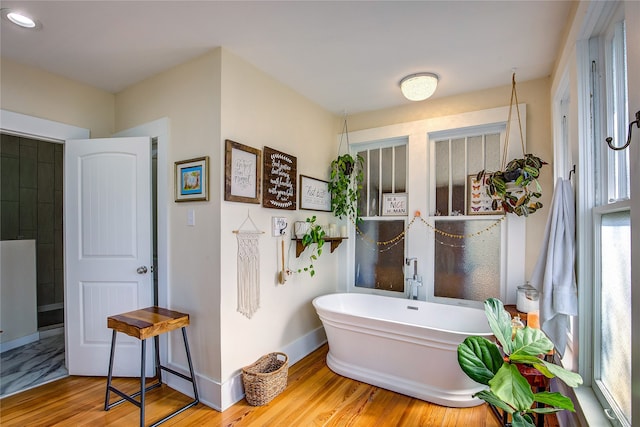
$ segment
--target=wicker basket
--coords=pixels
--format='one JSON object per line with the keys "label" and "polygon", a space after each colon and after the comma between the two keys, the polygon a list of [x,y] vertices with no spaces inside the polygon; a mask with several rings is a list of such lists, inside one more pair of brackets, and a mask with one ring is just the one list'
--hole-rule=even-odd
{"label": "wicker basket", "polygon": [[288,356],[283,353],[274,353],[263,356],[251,365],[242,369],[242,376],[245,392],[245,396],[248,403],[253,406],[265,405],[269,402],[285,389],[287,385],[288,369]]}

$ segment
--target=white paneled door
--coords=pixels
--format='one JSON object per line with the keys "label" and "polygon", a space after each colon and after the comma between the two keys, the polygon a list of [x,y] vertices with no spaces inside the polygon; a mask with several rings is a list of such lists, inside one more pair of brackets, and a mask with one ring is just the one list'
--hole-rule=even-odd
{"label": "white paneled door", "polygon": [[[112,331],[107,328],[107,316],[153,305],[151,194],[151,143],[148,137],[130,138],[67,140],[65,146],[65,260],[66,282],[65,295],[67,346],[67,363],[70,375],[107,376]],[[140,376],[140,340],[118,333],[113,376]],[[152,351],[148,351],[147,367],[152,368]]]}

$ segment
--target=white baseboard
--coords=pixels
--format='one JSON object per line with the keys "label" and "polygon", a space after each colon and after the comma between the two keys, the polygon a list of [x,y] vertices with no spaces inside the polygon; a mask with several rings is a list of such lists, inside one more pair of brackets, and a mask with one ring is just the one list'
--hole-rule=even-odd
{"label": "white baseboard", "polygon": [[[241,373],[240,371],[222,383],[196,373],[196,378],[197,386],[200,402],[218,411],[222,412],[244,398],[244,392]],[[318,348],[326,342],[326,335],[323,327],[319,327],[306,335],[289,344],[280,350],[288,356],[290,366],[296,363]],[[193,389],[191,383],[173,375],[167,375],[166,385],[186,395],[193,397]],[[170,364],[169,367],[177,371],[188,375],[188,370],[181,366]]]}
{"label": "white baseboard", "polygon": [[0,344],[0,354],[10,350],[39,340],[40,336],[39,332],[35,332],[35,333],[13,340],[1,343]]}

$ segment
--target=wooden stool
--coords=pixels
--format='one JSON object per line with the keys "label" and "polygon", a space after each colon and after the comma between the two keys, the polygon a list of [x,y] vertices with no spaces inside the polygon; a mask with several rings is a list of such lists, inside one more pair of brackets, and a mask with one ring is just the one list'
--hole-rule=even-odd
{"label": "wooden stool", "polygon": [[[198,392],[187,339],[186,328],[189,323],[189,315],[155,306],[107,317],[108,328],[113,329],[105,402],[105,411],[125,401],[129,401],[140,408],[140,426],[144,427],[145,417],[145,393],[162,385],[161,371],[163,370],[191,382],[193,386],[194,400],[186,405],[151,425],[156,426],[189,408],[199,403]],[[111,385],[117,331],[141,340],[141,372],[140,379],[141,387],[139,391],[129,396]],[[160,364],[159,349],[159,335],[174,330],[181,328],[191,377],[189,377]],[[145,347],[146,339],[154,337],[155,349],[155,363],[157,383],[145,387]],[[123,398],[110,404],[109,403],[111,390]],[[136,396],[140,396],[140,401],[134,400]]]}

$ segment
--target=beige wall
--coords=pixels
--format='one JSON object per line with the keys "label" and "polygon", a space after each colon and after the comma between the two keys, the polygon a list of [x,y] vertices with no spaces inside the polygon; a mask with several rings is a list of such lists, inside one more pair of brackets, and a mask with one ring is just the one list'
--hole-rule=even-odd
{"label": "beige wall", "polygon": [[[192,318],[189,333],[194,364],[198,373],[212,379],[219,379],[221,362],[220,345],[220,238],[219,165],[221,160],[219,151],[220,127],[220,49],[152,77],[123,91],[116,96],[116,131],[124,130],[165,117],[169,118],[170,138],[167,172],[172,184],[164,190],[169,201],[168,225],[169,231],[168,303],[172,309],[188,312]],[[205,202],[175,203],[173,182],[174,172],[174,162],[202,156],[210,156],[210,200]],[[186,226],[187,209],[193,209],[195,216],[195,226]],[[182,351],[175,351],[179,363],[182,358]],[[182,343],[175,339],[175,348],[182,348]]]}
{"label": "beige wall", "polygon": [[2,109],[27,115],[90,129],[92,138],[109,137],[113,133],[114,123],[114,94],[31,67],[27,66],[2,58],[0,62],[1,70],[0,74],[1,90],[0,105]]}
{"label": "beige wall", "polygon": [[[545,207],[526,219],[526,231],[527,239],[525,276],[530,277],[537,259],[540,248],[553,193],[554,184],[553,175],[553,151],[550,103],[550,77],[526,82],[517,82],[518,103],[527,104],[526,131],[527,151],[535,154],[550,163],[542,169],[540,181],[543,191],[542,203]],[[389,125],[476,111],[498,107],[508,106],[511,96],[511,83],[505,86],[444,98],[411,103],[401,107],[357,114],[349,116],[349,130],[354,131],[385,126]]]}
{"label": "beige wall", "polygon": [[[260,149],[267,146],[298,157],[298,172],[324,179],[328,177],[328,166],[335,144],[337,121],[335,117],[229,52],[218,49],[195,60],[174,68],[127,89],[116,96],[116,130],[122,130],[164,117],[170,120],[169,174],[173,177],[173,162],[205,155],[210,156],[210,201],[180,204],[171,202],[169,217],[170,238],[169,251],[169,303],[172,308],[189,312],[193,318],[189,332],[196,371],[224,390],[242,368],[264,354],[279,350],[313,332],[321,325],[310,303],[314,296],[336,290],[338,252],[332,255],[327,251],[318,261],[316,277],[300,274],[290,277],[284,286],[277,285],[276,279],[280,263],[278,255],[279,239],[270,235],[271,216],[285,216],[290,224],[313,213],[265,209],[258,204],[224,202],[224,139],[229,139]],[[232,231],[239,227],[248,215],[264,233],[259,243],[260,261],[261,304],[258,312],[250,319],[237,312],[237,241]],[[196,227],[186,227],[186,209],[195,210]],[[211,402],[222,409],[228,404],[223,391],[221,401]],[[295,253],[287,237],[286,244],[288,257]],[[330,214],[317,215],[327,224]],[[173,200],[173,188],[167,188],[169,200]],[[291,267],[296,268],[300,262],[292,258]]]}
{"label": "beige wall", "polygon": [[[276,284],[280,262],[277,251],[281,239],[271,236],[271,216],[287,217],[290,232],[294,221],[316,214],[321,224],[328,224],[332,214],[299,210],[295,211],[262,208],[258,205],[221,201],[221,243],[222,343],[223,360],[222,375],[224,380],[262,355],[279,349],[319,327],[320,323],[311,304],[315,296],[335,291],[336,287],[338,259],[346,254],[341,246],[332,254],[325,250],[316,265],[316,276],[312,278],[306,273],[296,274],[289,278],[284,286]],[[328,166],[336,151],[337,118],[229,52],[223,50],[222,73],[222,134],[218,148],[221,158],[224,151],[224,140],[229,139],[259,149],[265,146],[296,156],[298,173],[322,179],[328,179]],[[237,242],[233,233],[247,217],[247,212],[264,234],[260,240],[261,307],[250,320],[236,311]],[[286,254],[292,268],[299,268],[306,260],[306,253],[296,260],[289,233],[285,241]],[[224,169],[222,159],[217,166],[221,182]],[[223,181],[219,190],[223,191]]]}

